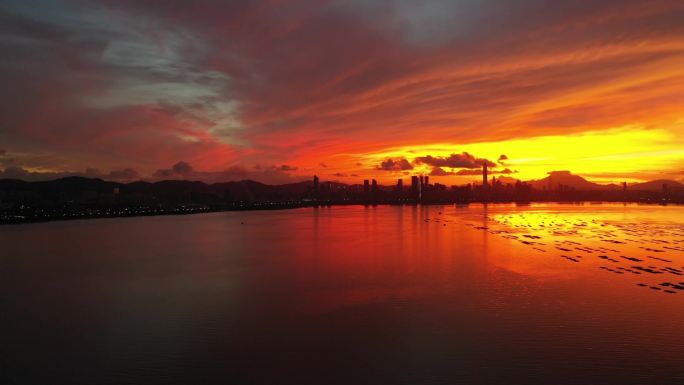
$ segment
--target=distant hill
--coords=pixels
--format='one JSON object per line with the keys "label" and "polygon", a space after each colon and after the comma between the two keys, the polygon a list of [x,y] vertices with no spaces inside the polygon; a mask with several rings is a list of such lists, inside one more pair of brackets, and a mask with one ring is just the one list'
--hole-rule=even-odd
{"label": "distant hill", "polygon": [[557,190],[561,184],[562,185],[574,189],[582,191],[597,191],[618,189],[618,185],[603,185],[591,182],[578,175],[573,174],[569,171],[553,171],[545,178],[528,182],[537,190]]}
{"label": "distant hill", "polygon": [[[276,200],[299,199],[312,189],[313,181],[305,181],[280,185],[269,185],[251,180],[244,180],[209,184],[199,181],[175,180],[166,180],[155,182],[138,181],[127,183],[112,182],[96,178],[89,178],[73,176],[49,181],[28,182],[16,179],[0,179],[0,193],[19,192],[32,194],[36,196],[52,196],[83,192],[103,194],[112,194],[116,188],[122,194],[131,194],[175,200],[184,199],[189,195],[212,197],[223,200]],[[536,190],[558,190],[560,185],[580,191],[610,191],[621,190],[622,186],[613,184],[605,185],[591,182],[568,171],[553,171],[545,178],[523,182],[530,185]],[[684,184],[673,180],[655,180],[647,182],[628,185],[630,191],[660,192],[664,183],[671,192],[684,192]],[[362,190],[363,185],[348,185],[336,182],[322,181],[320,189],[329,187],[333,191],[350,188]],[[502,175],[496,178],[504,184],[515,184],[518,179]],[[392,191],[395,185],[378,185],[379,191]]]}

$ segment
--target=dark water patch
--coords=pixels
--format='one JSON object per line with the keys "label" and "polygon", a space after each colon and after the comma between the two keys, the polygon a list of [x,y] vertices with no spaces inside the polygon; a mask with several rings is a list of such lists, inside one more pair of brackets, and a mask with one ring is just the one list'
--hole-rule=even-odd
{"label": "dark water patch", "polygon": [[648,258],[661,261],[663,262],[672,263],[673,261],[667,259],[651,256],[647,256],[647,258]]}

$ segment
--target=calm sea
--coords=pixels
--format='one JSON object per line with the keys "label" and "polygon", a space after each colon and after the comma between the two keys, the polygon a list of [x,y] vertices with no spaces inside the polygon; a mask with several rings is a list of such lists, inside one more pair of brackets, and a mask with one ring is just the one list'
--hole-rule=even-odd
{"label": "calm sea", "polygon": [[572,384],[684,384],[684,206],[586,205],[404,206],[308,208],[282,211],[233,212],[183,216],[121,218],[0,226],[0,383],[7,384]]}

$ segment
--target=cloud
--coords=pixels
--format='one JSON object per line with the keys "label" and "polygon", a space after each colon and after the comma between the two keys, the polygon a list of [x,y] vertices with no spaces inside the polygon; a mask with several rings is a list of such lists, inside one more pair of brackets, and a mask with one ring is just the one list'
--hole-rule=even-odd
{"label": "cloud", "polygon": [[137,171],[131,168],[127,168],[120,170],[113,170],[107,173],[103,173],[95,168],[87,168],[84,172],[76,171],[55,172],[51,171],[29,171],[20,166],[12,166],[0,171],[0,179],[18,179],[26,181],[43,181],[76,176],[90,178],[97,178],[110,181],[121,182],[129,182],[141,179]]}
{"label": "cloud", "polygon": [[193,167],[188,163],[184,161],[179,161],[173,165],[170,169],[159,169],[153,173],[153,177],[164,178],[174,178],[179,177],[190,178],[195,176],[197,172],[194,172]]}
{"label": "cloud", "polygon": [[160,169],[156,171],[155,171],[153,175],[152,174],[153,177],[164,178],[170,178],[174,176],[176,174],[170,169]]}
{"label": "cloud", "polygon": [[501,154],[497,160],[497,163],[504,165],[504,161],[508,160],[508,157],[506,155],[502,154],[502,156]]}
{"label": "cloud", "polygon": [[121,181],[122,180],[128,181],[139,180],[140,176],[138,172],[131,168],[127,168],[117,171],[111,171],[108,175],[109,179]]}
{"label": "cloud", "polygon": [[151,176],[158,178],[195,178],[198,173],[194,171],[192,166],[188,163],[184,161],[180,161],[176,163],[169,169],[159,169]]}
{"label": "cloud", "polygon": [[320,164],[319,162],[319,166],[323,168],[327,168],[328,167],[326,163],[321,162]]}
{"label": "cloud", "polygon": [[414,163],[420,164],[424,164],[436,167],[461,168],[467,168],[471,169],[476,168],[481,168],[485,163],[491,167],[495,167],[496,164],[488,160],[482,158],[478,158],[466,152],[459,154],[452,154],[447,157],[434,157],[430,155],[418,157],[414,158]]}
{"label": "cloud", "polygon": [[455,172],[456,175],[463,176],[478,175],[482,175],[482,171],[481,170],[473,169],[462,169]]}
{"label": "cloud", "polygon": [[175,174],[182,175],[188,175],[192,174],[193,170],[192,166],[186,162],[185,161],[181,161],[173,165],[172,169]]}
{"label": "cloud", "polygon": [[308,177],[291,176],[288,172],[297,170],[299,168],[284,164],[279,166],[273,165],[267,166],[256,164],[250,167],[237,164],[220,171],[199,171],[194,169],[189,163],[181,161],[177,163],[172,167],[168,169],[158,169],[152,176],[152,180],[174,179],[195,180],[211,183],[225,182],[248,179],[268,184],[280,184],[297,182],[308,179]]}
{"label": "cloud", "polygon": [[55,173],[42,173],[30,172],[26,170],[21,167],[12,166],[0,171],[0,179],[18,179],[28,181],[41,180],[45,180],[56,179],[62,176],[55,176]]}
{"label": "cloud", "polygon": [[585,132],[634,124],[668,127],[674,136],[682,136],[682,128],[675,125],[682,102],[683,4],[673,1],[608,0],[597,2],[557,2],[552,8],[537,0],[504,4],[493,0],[452,2],[362,1],[343,2],[297,1],[280,3],[245,1],[173,1],[95,0],[86,2],[9,0],[0,5],[0,23],[3,27],[0,102],[0,142],[10,153],[54,154],[63,161],[34,165],[47,169],[80,170],[85,164],[105,169],[120,168],[123,159],[147,176],[181,158],[201,170],[223,170],[237,163],[296,164],[313,169],[327,154],[368,153],[406,144],[481,142]]}
{"label": "cloud", "polygon": [[443,170],[441,167],[433,167],[430,174],[432,176],[441,176],[454,175],[454,172],[451,172]]}
{"label": "cloud", "polygon": [[274,166],[262,168],[261,170],[251,171],[244,167],[239,165],[229,167],[225,170],[216,172],[204,172],[196,174],[196,179],[211,183],[232,181],[248,179],[267,184],[282,184],[299,182],[310,179],[310,176],[301,176],[293,175],[279,167]]}
{"label": "cloud", "polygon": [[409,170],[413,169],[413,165],[405,158],[400,158],[396,160],[389,158],[380,163],[377,167],[378,170],[391,171],[398,171]]}
{"label": "cloud", "polygon": [[[446,171],[440,167],[433,167],[431,171],[430,175],[439,176],[447,176],[451,175],[464,176],[476,176],[482,175],[482,169],[461,169],[457,171]],[[487,170],[489,175],[496,175],[500,174],[504,175],[516,173],[518,172],[507,168],[501,170],[491,169]]]}

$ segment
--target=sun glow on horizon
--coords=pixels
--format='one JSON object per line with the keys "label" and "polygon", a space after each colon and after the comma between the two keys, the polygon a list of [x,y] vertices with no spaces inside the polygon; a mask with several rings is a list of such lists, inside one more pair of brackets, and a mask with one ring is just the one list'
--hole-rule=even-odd
{"label": "sun glow on horizon", "polygon": [[[598,183],[613,183],[643,181],[656,176],[665,170],[671,170],[684,159],[684,141],[674,132],[684,132],[682,123],[678,122],[673,128],[649,128],[638,125],[632,125],[601,131],[593,131],[572,135],[554,135],[499,141],[463,144],[441,143],[410,145],[385,149],[380,151],[355,154],[339,154],[330,158],[331,170],[336,170],[338,179],[352,183],[364,178],[374,178],[384,183],[390,183],[399,178],[407,178],[411,175],[430,174],[432,167],[414,162],[417,157],[430,155],[434,157],[447,157],[452,154],[466,152],[478,158],[484,158],[494,162],[502,155],[508,157],[495,170],[510,169],[512,173],[504,175],[522,180],[541,179],[551,171],[568,170]],[[447,175],[433,175],[435,181],[446,184],[458,184],[481,180],[480,175],[453,175],[458,169],[441,168]],[[377,165],[388,159],[405,159],[412,163],[413,169],[387,171],[378,169]]]}

